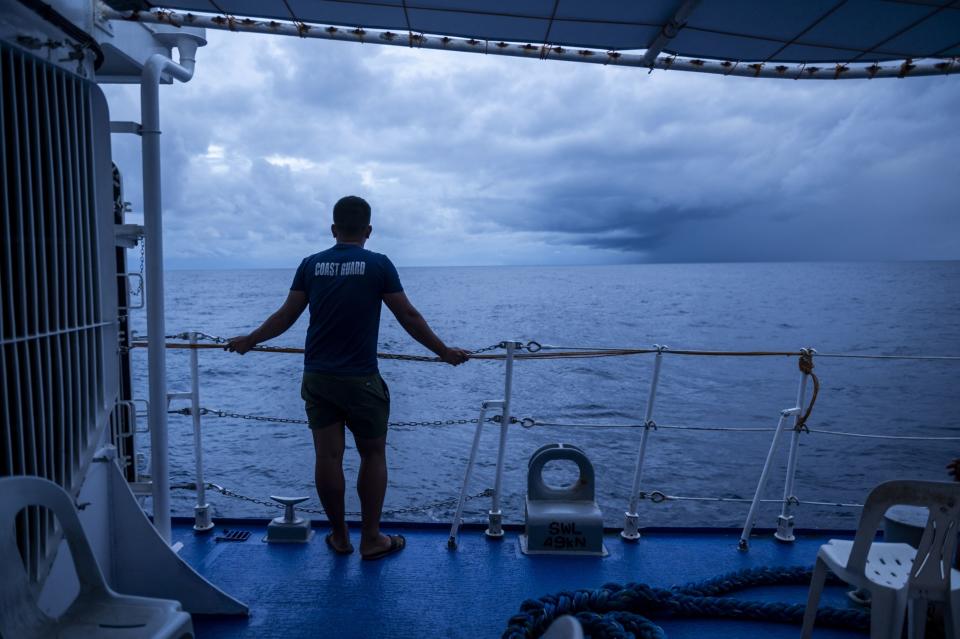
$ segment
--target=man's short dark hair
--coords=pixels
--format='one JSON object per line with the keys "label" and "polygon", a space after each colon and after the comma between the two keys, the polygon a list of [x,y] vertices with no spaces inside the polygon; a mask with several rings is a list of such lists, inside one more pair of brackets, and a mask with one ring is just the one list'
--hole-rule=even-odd
{"label": "man's short dark hair", "polygon": [[370,223],[371,215],[371,208],[365,200],[356,196],[347,196],[340,199],[335,205],[333,211],[333,220],[338,230],[345,236],[351,237],[360,236]]}

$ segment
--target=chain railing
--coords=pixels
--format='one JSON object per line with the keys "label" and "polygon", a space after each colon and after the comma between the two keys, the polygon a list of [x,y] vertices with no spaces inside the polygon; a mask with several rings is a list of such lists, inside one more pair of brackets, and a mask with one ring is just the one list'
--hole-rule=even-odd
{"label": "chain railing", "polygon": [[[423,504],[393,509],[386,509],[382,511],[382,516],[391,517],[409,514],[421,513],[440,508],[448,508],[456,505],[459,498],[451,498]],[[283,505],[275,501],[270,501],[242,494],[215,483],[206,482],[205,487],[227,497],[270,508],[283,508]],[[473,500],[479,498],[492,496],[492,489],[485,489],[477,493],[467,496],[465,500]],[[197,490],[197,485],[194,481],[170,486],[174,489],[191,490]],[[323,509],[298,506],[297,511],[313,514],[326,514]],[[363,514],[359,511],[345,511],[345,515],[358,517]]]}
{"label": "chain railing", "polygon": [[[308,425],[309,421],[305,419],[268,416],[240,413],[227,411],[205,407],[200,407],[199,415],[223,418],[229,418],[269,423],[282,423],[304,425]],[[457,425],[469,425],[478,423],[478,418],[461,418],[459,419],[409,421],[394,421],[388,422],[388,427],[435,427]],[[522,425],[526,427],[532,426],[534,421],[530,418],[523,418],[511,417],[510,423]],[[168,410],[168,414],[191,416],[193,412],[190,406],[179,409]],[[485,423],[500,423],[502,418],[499,414],[485,419]]]}

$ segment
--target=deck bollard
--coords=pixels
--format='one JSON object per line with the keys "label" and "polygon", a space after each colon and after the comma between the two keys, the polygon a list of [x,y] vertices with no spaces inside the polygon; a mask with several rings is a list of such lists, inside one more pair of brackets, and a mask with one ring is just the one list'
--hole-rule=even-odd
{"label": "deck bollard", "polygon": [[639,529],[639,517],[638,513],[640,484],[645,453],[650,430],[657,428],[652,418],[654,405],[662,362],[663,351],[668,350],[668,346],[654,345],[656,352],[652,377],[645,412],[643,428],[640,441],[630,499],[629,508],[625,515],[624,529],[620,533],[622,539],[626,541],[635,541],[640,538]]}
{"label": "deck bollard", "polygon": [[488,514],[488,528],[484,531],[488,538],[499,539],[503,537],[502,522],[502,512],[500,506],[507,437],[510,421],[510,408],[512,388],[514,353],[520,343],[515,341],[508,341],[504,343],[506,349],[505,368],[505,383],[503,404],[501,416],[501,424],[494,490],[491,509]]}
{"label": "deck bollard", "polygon": [[[546,554],[604,556],[608,554],[603,542],[603,517],[602,512],[595,500],[595,476],[594,467],[581,448],[567,444],[559,443],[541,446],[531,457],[528,463],[528,473],[525,528],[519,539],[520,549],[523,554],[530,555]],[[542,476],[545,465],[553,460],[569,460],[577,465],[579,473],[577,480],[569,486],[559,487],[549,485]]]}

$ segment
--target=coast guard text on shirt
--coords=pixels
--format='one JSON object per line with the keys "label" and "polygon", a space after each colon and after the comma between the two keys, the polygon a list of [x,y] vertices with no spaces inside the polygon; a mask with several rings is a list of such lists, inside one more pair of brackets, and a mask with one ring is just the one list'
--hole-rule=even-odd
{"label": "coast guard text on shirt", "polygon": [[338,276],[361,275],[365,273],[366,261],[352,261],[343,263],[331,262],[318,262],[315,266],[315,276]]}

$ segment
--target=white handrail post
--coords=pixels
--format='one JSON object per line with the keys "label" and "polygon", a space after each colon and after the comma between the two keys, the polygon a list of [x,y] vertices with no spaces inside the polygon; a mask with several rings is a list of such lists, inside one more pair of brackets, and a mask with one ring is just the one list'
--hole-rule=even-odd
{"label": "white handrail post", "polygon": [[510,408],[512,388],[514,353],[519,343],[512,341],[508,341],[504,343],[506,349],[504,397],[501,418],[501,424],[494,490],[491,509],[488,514],[488,528],[484,531],[488,538],[498,539],[503,537],[502,522],[502,512],[500,506],[507,437],[510,421]]}
{"label": "white handrail post", "polygon": [[207,532],[213,529],[214,525],[211,519],[209,508],[205,498],[205,485],[203,471],[201,429],[201,413],[199,395],[199,379],[198,350],[196,346],[198,342],[198,336],[197,332],[190,332],[189,339],[191,345],[190,354],[191,386],[191,413],[193,424],[193,431],[196,475],[196,489],[195,522],[193,529],[197,532]]}
{"label": "white handrail post", "polygon": [[[794,488],[799,449],[801,431],[799,427],[805,400],[806,390],[809,374],[802,371],[798,388],[796,408],[798,409],[794,417],[793,428],[786,472],[782,509],[777,521],[777,530],[774,534],[775,538],[781,541],[790,542],[796,540],[793,533],[794,523],[794,518],[792,514],[792,507],[796,500],[794,493]],[[802,354],[812,356],[813,349],[802,349]]]}
{"label": "white handrail post", "polygon": [[451,527],[448,543],[448,549],[455,550],[458,544],[458,532],[462,522],[462,516],[467,496],[469,484],[480,443],[482,430],[485,423],[488,409],[502,407],[503,401],[487,400],[482,403],[470,453],[468,460],[456,510]]}
{"label": "white handrail post", "polygon": [[655,356],[654,365],[645,412],[643,427],[639,447],[632,487],[629,508],[625,515],[624,529],[620,533],[622,539],[629,541],[635,541],[640,538],[639,529],[639,516],[637,512],[639,505],[639,495],[644,457],[650,430],[656,426],[652,418],[662,361],[663,352],[669,347],[658,345],[654,345],[657,351]]}
{"label": "white handrail post", "polygon": [[781,411],[780,417],[758,481],[757,487],[738,543],[738,548],[744,551],[749,549],[749,537],[752,531],[762,495],[766,485],[773,458],[778,447],[786,418],[798,409],[793,408]]}
{"label": "white handrail post", "polygon": [[179,64],[160,54],[150,56],[144,65],[141,78],[141,144],[143,183],[144,227],[146,260],[146,292],[148,347],[149,413],[153,523],[159,535],[169,544],[171,540],[171,529],[168,438],[166,406],[168,401],[166,378],[162,215],[161,185],[159,84],[165,75],[187,83],[194,73],[196,47],[205,40],[199,36],[184,33],[176,35],[176,43],[179,53]]}

